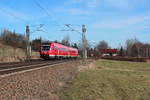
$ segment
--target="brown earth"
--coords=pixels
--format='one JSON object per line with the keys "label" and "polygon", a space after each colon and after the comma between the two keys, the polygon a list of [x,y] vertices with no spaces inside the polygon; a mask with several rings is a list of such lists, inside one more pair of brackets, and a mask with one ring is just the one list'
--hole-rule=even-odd
{"label": "brown earth", "polygon": [[70,62],[65,64],[59,65],[53,67],[49,67],[31,71],[26,72],[13,75],[4,77],[0,76],[0,100],[60,100],[61,98],[61,91],[67,86],[66,83],[70,80],[71,80],[77,75],[78,71],[78,66],[82,63],[79,61],[72,61]]}

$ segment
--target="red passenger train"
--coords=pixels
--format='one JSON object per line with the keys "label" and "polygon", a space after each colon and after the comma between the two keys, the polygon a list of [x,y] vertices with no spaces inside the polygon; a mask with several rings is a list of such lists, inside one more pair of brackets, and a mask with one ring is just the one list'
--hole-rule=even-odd
{"label": "red passenger train", "polygon": [[43,43],[41,44],[40,57],[44,59],[57,58],[77,58],[78,56],[78,49],[66,46],[63,45],[58,43],[51,42],[49,43]]}

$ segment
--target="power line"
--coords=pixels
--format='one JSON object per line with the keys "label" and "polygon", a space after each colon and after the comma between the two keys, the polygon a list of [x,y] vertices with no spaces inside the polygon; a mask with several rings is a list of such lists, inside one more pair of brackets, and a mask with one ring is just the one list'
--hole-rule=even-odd
{"label": "power line", "polygon": [[[42,6],[37,0],[33,0],[36,5],[47,14],[48,17],[52,18],[52,16],[47,9]],[[54,21],[57,25],[61,26],[59,22],[55,21]]]}
{"label": "power line", "polygon": [[42,29],[44,26],[44,24],[41,24],[37,26],[36,30],[35,30],[32,32],[29,33],[33,33],[37,31],[44,31]]}
{"label": "power line", "polygon": [[[64,25],[64,22],[58,16],[56,17],[54,13],[53,10],[50,10],[51,11],[51,16],[53,16],[61,26],[61,24]],[[47,9],[47,11],[49,11],[49,8],[47,6],[44,7]],[[52,14],[53,14],[53,15]]]}
{"label": "power line", "polygon": [[[36,5],[41,9],[51,18],[52,18],[52,15],[51,15],[46,7],[44,8],[37,0],[33,0]],[[64,24],[59,22],[63,22],[59,20],[61,19],[56,18],[60,21],[58,22],[59,21],[55,21],[56,24],[60,26],[61,26],[61,24],[66,26],[70,29],[72,30],[70,31],[74,31],[80,34],[83,34],[69,25],[72,25],[70,24]],[[65,30],[60,30],[63,31]],[[68,29],[68,31],[69,31],[69,30]]]}
{"label": "power line", "polygon": [[72,24],[64,24],[71,30],[64,30],[64,29],[61,31],[74,31],[78,33],[82,36],[82,55],[85,60],[87,57],[87,40],[85,34],[87,29],[86,28],[84,24],[82,26],[82,32],[81,32],[77,30],[76,30],[70,26]]}
{"label": "power line", "polygon": [[[64,25],[63,21],[57,16],[57,18],[55,15],[53,11],[53,10],[50,9],[51,13],[49,13],[49,9],[47,5],[45,6],[44,7],[51,16],[52,17],[54,17],[56,23],[57,22],[58,24],[62,25],[60,24]],[[44,2],[43,3],[44,5]],[[56,20],[57,20],[57,21],[56,21]]]}
{"label": "power line", "polygon": [[[37,0],[33,0],[36,5],[47,14],[48,17],[52,18],[52,16],[49,12],[47,8],[42,6],[41,3],[40,4]],[[83,33],[79,31],[70,26],[72,24],[63,24],[62,22],[62,25],[64,25],[70,29],[71,30],[67,30],[68,31],[74,31],[80,34],[81,36],[82,34]],[[60,26],[61,26],[61,22],[60,24],[61,21],[57,21],[59,22],[55,21],[56,24]],[[65,30],[61,30],[61,31],[65,31]]]}
{"label": "power line", "polygon": [[26,23],[26,21],[22,18],[18,16],[13,13],[1,8],[0,9],[1,11],[17,19],[18,20],[19,20],[24,23]]}
{"label": "power line", "polygon": [[83,34],[79,31],[75,29],[70,26],[72,24],[65,24],[65,26],[66,26],[70,29],[72,30],[70,31],[74,31],[80,34],[80,35]]}

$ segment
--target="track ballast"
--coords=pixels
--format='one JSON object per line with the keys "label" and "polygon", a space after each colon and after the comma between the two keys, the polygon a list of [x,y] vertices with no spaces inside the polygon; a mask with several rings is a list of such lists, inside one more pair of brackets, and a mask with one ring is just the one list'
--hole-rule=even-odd
{"label": "track ballast", "polygon": [[51,65],[59,64],[64,63],[69,61],[71,60],[56,60],[44,61],[40,60],[42,61],[35,61],[27,62],[19,63],[21,62],[17,63],[9,63],[1,64],[0,67],[0,75],[3,75],[12,73],[22,71],[31,69],[38,68]]}

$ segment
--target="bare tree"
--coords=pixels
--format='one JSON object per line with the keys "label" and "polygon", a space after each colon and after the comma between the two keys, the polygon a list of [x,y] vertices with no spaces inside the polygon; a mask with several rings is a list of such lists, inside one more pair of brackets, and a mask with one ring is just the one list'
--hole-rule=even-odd
{"label": "bare tree", "polygon": [[79,49],[78,48],[78,47],[77,43],[73,43],[72,42],[71,47]]}
{"label": "bare tree", "polygon": [[[24,45],[26,45],[25,42],[25,37],[23,35],[19,34],[18,35],[15,31],[13,32],[10,31],[5,29],[6,30],[1,31],[0,38],[0,40],[1,44],[8,45],[12,47],[13,49],[13,51],[10,56],[12,56],[16,57],[17,49],[18,48],[22,48],[24,51],[26,46]],[[6,50],[5,49],[5,45],[2,49],[2,54],[6,54],[4,53],[8,51]]]}
{"label": "bare tree", "polygon": [[137,40],[133,39],[130,39],[126,40],[126,44],[125,42],[126,46],[126,55],[128,56],[132,56],[132,48],[134,44],[135,44]]}
{"label": "bare tree", "polygon": [[128,39],[126,42],[126,52],[127,56],[138,57],[142,56],[141,55],[140,51],[144,44],[139,41],[140,40],[134,39]]}
{"label": "bare tree", "polygon": [[119,56],[125,56],[125,53],[123,48],[122,45],[119,51]]}
{"label": "bare tree", "polygon": [[126,42],[126,54],[127,56],[138,57],[150,57],[150,45],[148,44],[143,43],[136,39],[128,39]]}
{"label": "bare tree", "polygon": [[66,36],[66,38],[65,36],[61,42],[63,45],[70,46],[70,40],[69,36]]}
{"label": "bare tree", "polygon": [[32,49],[36,51],[40,51],[41,39],[39,38],[40,39],[36,39],[32,40],[32,44],[31,42],[32,46]]}
{"label": "bare tree", "polygon": [[108,44],[104,39],[102,42],[101,40],[97,46],[98,51],[99,50],[106,49],[108,48]]}
{"label": "bare tree", "polygon": [[3,30],[0,36],[0,39],[3,44],[9,45],[15,48],[25,48],[25,37],[23,35],[15,33],[15,32],[16,31],[12,32],[8,30],[4,30],[4,32]]}
{"label": "bare tree", "polygon": [[[82,57],[83,55],[83,42],[80,40],[78,44],[78,47],[79,53]],[[91,46],[88,40],[86,38],[85,42],[86,44],[87,56],[91,55],[90,54]]]}

